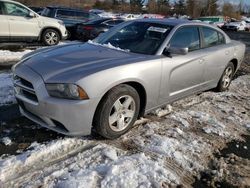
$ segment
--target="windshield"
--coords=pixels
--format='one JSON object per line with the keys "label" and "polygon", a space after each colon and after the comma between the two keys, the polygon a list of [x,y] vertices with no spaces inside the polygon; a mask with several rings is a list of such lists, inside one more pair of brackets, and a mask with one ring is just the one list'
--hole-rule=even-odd
{"label": "windshield", "polygon": [[105,33],[103,36],[99,37],[95,40],[96,43],[103,44],[110,44],[115,47],[132,52],[137,53],[152,55],[155,54],[173,27],[165,24],[145,22],[138,21],[134,21],[129,24],[124,24],[126,25],[122,27],[118,27],[118,29],[114,29],[109,32]]}

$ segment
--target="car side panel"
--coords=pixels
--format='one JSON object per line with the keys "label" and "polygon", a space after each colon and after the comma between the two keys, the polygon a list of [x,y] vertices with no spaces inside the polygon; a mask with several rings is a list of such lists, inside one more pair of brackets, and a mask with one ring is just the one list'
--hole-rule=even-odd
{"label": "car side panel", "polygon": [[227,65],[233,58],[231,54],[235,53],[234,52],[233,48],[229,45],[227,44],[222,44],[224,45],[220,45],[204,49],[207,53],[206,57],[204,57],[205,61],[205,69],[204,76],[206,81],[208,85],[211,84],[218,83],[219,80],[223,72]]}
{"label": "car side panel", "polygon": [[165,103],[174,100],[183,96],[185,96],[185,93],[191,93],[199,90],[204,82],[203,71],[204,73],[204,54],[200,50],[198,51],[191,52],[186,55],[177,55],[171,58],[167,57],[162,57],[163,64],[162,75],[162,81],[160,93],[160,102]]}
{"label": "car side panel", "polygon": [[7,16],[8,20],[9,20],[10,30],[10,35],[12,39],[15,37],[38,37],[40,32],[40,28],[38,23],[38,19],[36,18],[25,17],[17,16]]}

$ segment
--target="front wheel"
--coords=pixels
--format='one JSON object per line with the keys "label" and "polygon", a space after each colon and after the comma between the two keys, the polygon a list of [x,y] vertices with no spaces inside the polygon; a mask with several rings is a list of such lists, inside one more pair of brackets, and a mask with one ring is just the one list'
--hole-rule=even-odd
{"label": "front wheel", "polygon": [[48,29],[44,31],[42,35],[42,42],[47,46],[51,46],[56,45],[58,44],[60,40],[60,36],[58,32],[56,30],[52,29]]}
{"label": "front wheel", "polygon": [[110,90],[105,97],[101,102],[96,112],[94,119],[94,126],[98,134],[99,134],[106,138],[113,139],[117,138],[128,131],[133,125],[137,119],[139,112],[140,103],[140,99],[138,93],[132,86],[122,84]]}
{"label": "front wheel", "polygon": [[218,91],[223,91],[227,90],[230,85],[231,82],[234,74],[235,69],[233,64],[231,61],[227,66],[222,75],[219,81],[217,88]]}

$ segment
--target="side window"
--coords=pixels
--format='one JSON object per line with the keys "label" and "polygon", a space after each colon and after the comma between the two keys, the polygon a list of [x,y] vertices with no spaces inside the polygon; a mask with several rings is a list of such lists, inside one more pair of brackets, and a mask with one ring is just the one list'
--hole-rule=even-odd
{"label": "side window", "polygon": [[8,15],[15,16],[20,16],[24,17],[28,16],[30,11],[27,9],[19,5],[12,3],[4,2],[5,13]]}
{"label": "side window", "polygon": [[210,47],[218,45],[223,44],[225,43],[225,39],[223,35],[217,31],[211,28],[204,27],[202,28],[204,39],[204,47]]}
{"label": "side window", "polygon": [[179,29],[178,29],[173,36],[170,41],[169,46],[172,47],[179,47],[184,48],[188,47],[189,51],[192,51],[200,49],[200,42],[199,31],[197,27],[184,27]]}
{"label": "side window", "polygon": [[75,12],[74,11],[62,10],[57,10],[56,17],[61,18],[74,19],[75,17]]}

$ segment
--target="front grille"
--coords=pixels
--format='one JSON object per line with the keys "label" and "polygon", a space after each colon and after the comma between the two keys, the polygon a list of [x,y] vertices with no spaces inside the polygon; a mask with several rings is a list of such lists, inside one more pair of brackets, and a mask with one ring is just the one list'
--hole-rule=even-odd
{"label": "front grille", "polygon": [[38,98],[37,97],[32,83],[27,80],[16,75],[14,77],[14,82],[15,90],[16,94],[21,95],[26,98],[35,102],[38,102]]}

